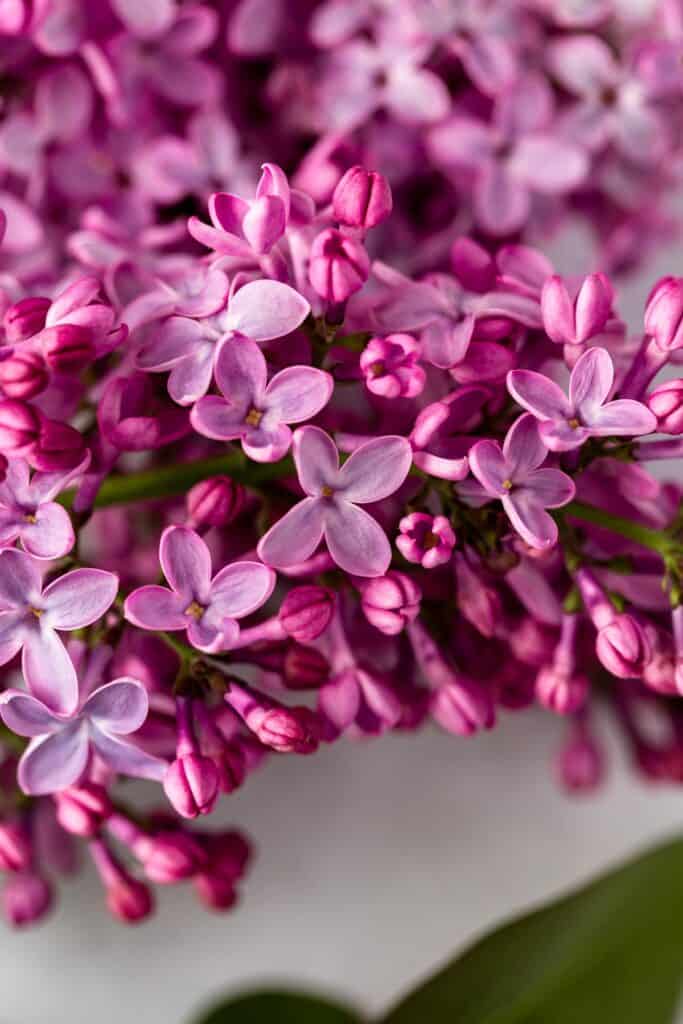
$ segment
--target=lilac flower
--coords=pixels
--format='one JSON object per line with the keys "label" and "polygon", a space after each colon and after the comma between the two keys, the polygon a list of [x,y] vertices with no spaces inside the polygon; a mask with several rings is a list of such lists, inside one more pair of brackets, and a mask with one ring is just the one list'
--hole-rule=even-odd
{"label": "lilac flower", "polygon": [[19,784],[24,792],[34,796],[57,792],[77,783],[88,767],[90,757],[94,755],[114,772],[161,781],[167,769],[166,762],[119,738],[137,731],[146,719],[148,711],[148,695],[142,684],[134,679],[123,677],[103,685],[90,694],[77,709],[68,714],[58,714],[39,699],[21,691],[9,689],[0,695],[0,716],[7,727],[18,735],[30,737],[31,741],[20,759],[17,774]]}
{"label": "lilac flower", "polygon": [[240,629],[236,620],[254,612],[269,598],[275,583],[275,574],[265,566],[257,562],[240,561],[227,565],[212,577],[210,552],[203,540],[187,527],[171,526],[162,533],[159,550],[160,563],[171,588],[151,585],[138,588],[125,600],[124,616],[136,626],[146,629],[172,631],[187,629],[189,643],[201,650],[212,652],[229,649],[238,639]]}
{"label": "lilac flower", "polygon": [[205,436],[221,440],[241,439],[243,449],[248,456],[258,462],[274,462],[283,457],[291,445],[292,433],[287,424],[301,422],[314,416],[329,402],[334,384],[332,377],[324,371],[308,366],[290,366],[277,373],[267,383],[267,363],[257,344],[249,339],[229,339],[221,343],[216,362],[215,375],[218,386],[225,397],[207,396],[200,399],[192,410],[191,421],[195,429]]}
{"label": "lilac flower", "polygon": [[0,664],[5,665],[22,649],[22,672],[32,694],[58,714],[72,714],[78,702],[78,682],[72,662],[57,632],[83,628],[99,619],[112,604],[118,590],[118,578],[114,574],[96,569],[77,569],[59,577],[42,590],[40,573],[36,562],[28,555],[13,549],[4,549],[0,554]]}
{"label": "lilac flower", "polygon": [[22,459],[10,459],[4,482],[0,484],[0,544],[9,544],[19,539],[24,549],[36,558],[51,559],[62,557],[72,549],[75,539],[71,520],[65,508],[54,501],[69,483],[85,471],[90,461],[89,453],[76,469],[67,472],[45,473],[35,472],[31,478],[28,464]]}
{"label": "lilac flower", "polygon": [[276,281],[261,280],[248,283],[235,292],[224,309],[210,317],[194,319],[184,316],[173,316],[160,322],[155,329],[151,340],[144,345],[138,356],[138,367],[156,372],[171,371],[168,382],[169,395],[179,404],[187,405],[194,403],[205,394],[210,385],[215,363],[218,342],[228,336],[261,342],[281,337],[296,329],[308,315],[310,308],[306,300],[289,286]]}
{"label": "lilac flower", "polygon": [[573,481],[561,470],[541,467],[547,456],[547,450],[540,437],[537,424],[531,414],[523,414],[508,431],[502,448],[496,441],[483,440],[476,443],[468,454],[471,471],[487,495],[492,498],[499,498],[507,515],[516,531],[533,548],[550,548],[557,542],[558,532],[556,523],[545,509],[561,507],[573,499],[575,488]]}
{"label": "lilac flower", "polygon": [[539,433],[545,446],[554,451],[564,451],[579,447],[590,437],[617,436],[634,436],[653,432],[657,426],[656,416],[642,403],[628,399],[606,402],[613,385],[614,369],[610,355],[604,348],[591,348],[580,357],[571,373],[568,399],[557,384],[542,374],[528,370],[512,370],[507,377],[508,390],[519,404],[533,414],[539,422]]}
{"label": "lilac flower", "polygon": [[410,435],[410,441],[414,451],[413,458],[416,465],[426,473],[439,478],[454,481],[463,480],[469,473],[467,452],[475,440],[467,434],[482,423],[484,406],[492,397],[489,389],[472,384],[464,386],[446,396],[443,400],[426,406],[418,415]]}
{"label": "lilac flower", "polygon": [[360,446],[340,469],[337,450],[331,438],[319,428],[307,425],[294,433],[294,457],[300,484],[307,496],[278,521],[259,542],[258,552],[263,561],[276,568],[285,568],[304,561],[311,556],[324,536],[332,558],[342,569],[355,575],[371,577],[385,575],[391,560],[391,548],[384,532],[376,521],[359,506],[382,500],[395,492],[407,477],[412,459],[410,445],[404,438],[389,436],[375,438]]}
{"label": "lilac flower", "polygon": [[443,515],[434,516],[416,512],[404,517],[399,524],[399,534],[396,540],[396,546],[409,562],[419,564],[427,570],[450,561],[455,543],[456,537],[449,520]]}
{"label": "lilac flower", "polygon": [[419,364],[420,348],[418,343],[410,334],[395,333],[384,337],[372,337],[360,356],[360,368],[364,375],[366,386],[371,393],[387,398],[406,397],[411,398],[416,397],[423,390],[425,382],[425,372]]}

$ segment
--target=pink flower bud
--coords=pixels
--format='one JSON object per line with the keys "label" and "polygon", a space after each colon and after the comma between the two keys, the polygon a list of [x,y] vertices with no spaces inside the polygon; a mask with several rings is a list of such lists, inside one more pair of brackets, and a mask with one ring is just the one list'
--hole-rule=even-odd
{"label": "pink flower bud", "polygon": [[6,453],[12,455],[25,454],[39,439],[41,428],[41,418],[34,408],[24,402],[16,400],[0,401],[0,448]]}
{"label": "pink flower bud", "polygon": [[382,337],[375,337],[370,339],[360,357],[360,368],[365,378],[365,383],[369,391],[384,398],[415,397],[421,393],[424,387],[426,376],[425,372],[419,364],[420,345],[411,335],[398,333]]}
{"label": "pink flower bud", "polygon": [[106,791],[100,784],[85,782],[78,786],[73,786],[59,792],[55,796],[57,820],[67,832],[84,837],[92,837],[98,833],[102,825],[112,813],[112,806]]}
{"label": "pink flower bud", "polygon": [[497,590],[485,580],[483,575],[465,554],[458,552],[455,557],[455,569],[458,609],[471,624],[485,637],[493,637],[502,617],[502,608],[500,596]]}
{"label": "pink flower bud", "polygon": [[540,670],[536,679],[536,697],[543,706],[558,714],[571,714],[579,710],[585,703],[589,690],[589,680],[583,673],[566,673],[552,664],[544,667]]}
{"label": "pink flower bud", "polygon": [[176,759],[170,766],[166,774],[163,785],[167,797],[174,808],[183,817],[194,818],[201,814],[209,814],[213,808],[219,795],[219,774],[216,765],[212,759],[197,753],[190,753]]}
{"label": "pink flower bud", "polygon": [[335,607],[335,594],[327,588],[315,585],[305,585],[292,589],[283,601],[278,614],[279,621],[289,636],[302,643],[309,642],[321,635],[328,626]]}
{"label": "pink flower bud", "polygon": [[336,220],[348,226],[367,230],[379,224],[390,215],[392,208],[392,195],[388,181],[381,173],[365,170],[360,164],[349,168],[338,183],[333,194],[333,212]]}
{"label": "pink flower bud", "polygon": [[316,714],[308,708],[301,706],[293,707],[274,707],[264,712],[257,724],[254,716],[254,726],[249,722],[249,726],[263,744],[281,753],[294,753],[305,755],[315,752],[319,744],[319,723]]}
{"label": "pink flower bud", "polygon": [[396,635],[402,632],[406,624],[413,621],[419,613],[422,594],[418,585],[407,574],[391,570],[383,577],[370,578],[362,587],[361,604],[367,620],[381,632],[387,635]]}
{"label": "pink flower bud", "polygon": [[26,830],[17,822],[2,822],[0,826],[0,870],[11,872],[25,871],[30,866],[32,859],[31,844]]}
{"label": "pink flower bud", "polygon": [[227,743],[217,759],[220,788],[221,792],[228,794],[234,792],[243,784],[247,774],[247,763],[244,751],[239,743]]}
{"label": "pink flower bud", "polygon": [[59,324],[45,330],[41,336],[43,353],[50,368],[57,372],[65,374],[74,374],[80,372],[93,361],[95,354],[92,332],[86,326],[74,324]]}
{"label": "pink flower bud", "polygon": [[295,641],[290,641],[285,647],[281,665],[282,681],[288,690],[302,690],[315,689],[322,685],[328,678],[330,670],[329,662],[323,653],[313,647],[304,645]]}
{"label": "pink flower bud", "polygon": [[149,917],[153,910],[154,905],[151,891],[147,885],[126,874],[107,887],[106,896],[107,907],[112,915],[125,924],[137,924]]}
{"label": "pink flower bud", "polygon": [[212,527],[222,527],[228,525],[237,518],[243,508],[246,497],[246,493],[242,485],[225,476],[217,476],[199,482],[187,493],[186,502],[188,524],[197,530],[206,530]]}
{"label": "pink flower bud", "polygon": [[683,345],[683,278],[668,276],[657,282],[650,293],[645,310],[644,323],[646,333],[652,337],[660,348],[667,351],[676,349]]}
{"label": "pink flower bud", "polygon": [[651,648],[645,632],[632,616],[625,614],[615,615],[613,620],[599,630],[596,640],[596,653],[603,666],[611,673],[619,678],[635,678],[641,676],[645,666],[651,658]]}
{"label": "pink flower bud", "polygon": [[28,461],[37,469],[47,472],[61,471],[75,468],[83,459],[86,450],[84,441],[79,431],[65,423],[47,419],[43,419],[38,439],[35,445],[27,454]]}
{"label": "pink flower bud", "polygon": [[3,915],[11,926],[18,928],[35,923],[46,915],[50,911],[53,901],[53,894],[49,883],[41,876],[31,871],[23,871],[11,876],[5,885],[0,898]]}
{"label": "pink flower bud", "polygon": [[220,876],[204,872],[197,875],[193,883],[198,896],[207,909],[220,912],[232,909],[237,901],[238,896],[233,882]]}
{"label": "pink flower bud", "polygon": [[143,836],[134,843],[134,853],[140,859],[149,880],[157,884],[173,884],[192,876],[204,866],[207,858],[200,844],[191,836],[186,833],[175,831],[152,836]]}
{"label": "pink flower bud", "polygon": [[646,405],[657,418],[657,432],[675,435],[683,434],[683,377],[664,382],[648,396]]}
{"label": "pink flower bud", "polygon": [[333,229],[326,229],[315,238],[310,251],[309,281],[319,296],[333,303],[342,303],[361,288],[369,276],[370,264],[369,258],[362,243]]}
{"label": "pink flower bud", "polygon": [[405,516],[399,523],[399,535],[396,540],[396,546],[408,561],[420,565],[429,570],[450,560],[456,537],[448,519],[442,515],[434,516],[416,512]]}
{"label": "pink flower bud", "polygon": [[495,712],[491,694],[484,686],[473,680],[453,674],[452,678],[438,689],[433,696],[431,704],[431,712],[436,721],[445,729],[453,734],[467,736],[484,729],[491,729],[495,722]]}
{"label": "pink flower bud", "polygon": [[28,339],[43,329],[47,313],[52,301],[48,298],[35,296],[22,299],[7,309],[3,318],[6,340],[11,345]]}
{"label": "pink flower bud", "polygon": [[582,727],[572,735],[557,757],[555,767],[557,777],[560,784],[567,790],[573,793],[582,793],[594,790],[603,782],[605,774],[605,762],[603,753],[591,734]]}
{"label": "pink flower bud", "polygon": [[244,875],[252,852],[250,843],[244,834],[235,830],[229,830],[224,832],[213,832],[205,837],[205,846],[209,861],[209,869],[212,873],[234,882]]}
{"label": "pink flower bud", "polygon": [[16,353],[0,363],[0,389],[9,399],[29,399],[44,391],[49,382],[49,375],[44,360],[35,352],[25,351]]}

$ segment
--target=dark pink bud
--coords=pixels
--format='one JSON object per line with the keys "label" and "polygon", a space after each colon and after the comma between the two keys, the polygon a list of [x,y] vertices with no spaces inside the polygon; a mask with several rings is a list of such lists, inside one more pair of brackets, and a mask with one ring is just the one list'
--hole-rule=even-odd
{"label": "dark pink bud", "polygon": [[7,309],[3,319],[3,323],[7,342],[13,344],[26,340],[42,330],[45,324],[46,315],[51,303],[51,299],[37,296],[22,299]]}
{"label": "dark pink bud", "polygon": [[5,481],[8,465],[8,460],[4,455],[0,454],[0,483]]}
{"label": "dark pink bud", "polygon": [[38,441],[41,429],[41,418],[33,407],[21,401],[8,399],[0,402],[0,448],[6,453],[12,455],[23,454]]}
{"label": "dark pink bud", "polygon": [[310,642],[322,634],[328,626],[335,607],[335,594],[327,588],[315,585],[305,585],[292,589],[283,601],[278,614],[279,621],[289,636],[302,643]]}
{"label": "dark pink bud", "polygon": [[209,860],[209,871],[235,883],[245,872],[251,856],[251,845],[244,834],[235,830],[231,830],[223,832],[213,833],[206,837],[205,845]]}
{"label": "dark pink bud", "polygon": [[81,785],[70,787],[56,794],[55,798],[57,818],[60,824],[67,832],[84,837],[92,837],[98,833],[102,825],[112,813],[112,804],[104,787],[95,783],[86,782]]}
{"label": "dark pink bud", "polygon": [[437,690],[432,699],[431,712],[436,721],[446,730],[457,735],[470,735],[481,730],[492,728],[495,722],[495,713],[493,701],[490,693],[484,686],[473,680],[453,675],[452,679]]}
{"label": "dark pink bud", "polygon": [[246,756],[241,746],[237,743],[227,743],[217,761],[220,789],[224,793],[232,793],[243,784],[247,774]]}
{"label": "dark pink bud", "polygon": [[189,525],[198,530],[227,526],[237,518],[243,508],[247,493],[242,485],[225,476],[217,476],[199,482],[187,493],[186,504]]}
{"label": "dark pink bud", "polygon": [[493,637],[502,617],[502,609],[500,596],[497,590],[487,582],[482,574],[465,554],[458,552],[455,557],[455,572],[457,587],[457,597],[458,609],[471,624],[485,637]]}
{"label": "dark pink bud", "polygon": [[683,278],[669,276],[661,279],[653,288],[648,299],[645,311],[644,324],[646,333],[652,337],[660,348],[666,350],[673,350],[683,346]]}
{"label": "dark pink bud", "polygon": [[413,621],[419,613],[422,594],[418,585],[407,574],[392,570],[382,577],[373,578],[363,585],[361,603],[366,619],[381,632],[387,635],[396,635],[402,632],[406,624]]}
{"label": "dark pink bud", "polygon": [[391,189],[387,180],[382,174],[366,170],[360,164],[348,169],[337,185],[333,194],[333,211],[335,219],[341,223],[351,227],[367,230],[379,224],[388,217],[392,209],[392,198]]}
{"label": "dark pink bud", "polygon": [[611,673],[619,678],[635,678],[641,676],[645,666],[651,658],[651,647],[645,632],[632,616],[625,614],[619,614],[609,623],[599,630],[596,640],[596,653],[603,666]]}
{"label": "dark pink bud", "polygon": [[41,876],[31,871],[23,871],[10,877],[5,886],[0,897],[3,915],[11,926],[18,928],[35,923],[45,916],[51,910],[53,899],[52,890],[48,882]]}
{"label": "dark pink bud", "polygon": [[657,418],[657,431],[663,433],[674,435],[679,435],[683,433],[683,378],[667,381],[658,387],[648,396],[646,404],[650,410]]}
{"label": "dark pink bud", "polygon": [[585,703],[589,690],[589,679],[581,673],[567,673],[553,665],[548,665],[541,669],[536,679],[536,697],[543,706],[558,714],[570,714],[579,710]]}
{"label": "dark pink bud", "polygon": [[342,303],[361,288],[369,276],[370,260],[362,243],[333,229],[326,229],[315,238],[310,251],[309,281],[319,296],[333,303]]}
{"label": "dark pink bud", "polygon": [[312,647],[301,644],[295,641],[290,641],[285,648],[281,670],[283,683],[289,690],[301,690],[314,689],[322,685],[329,676],[330,668],[328,660],[323,653]]}
{"label": "dark pink bud", "polygon": [[106,898],[107,907],[112,915],[125,924],[136,924],[142,922],[152,913],[154,904],[151,891],[148,886],[126,874],[107,887]]}
{"label": "dark pink bud", "polygon": [[197,894],[204,905],[210,910],[221,912],[232,909],[237,901],[237,894],[233,882],[218,875],[207,873],[200,873],[194,880],[194,884]]}
{"label": "dark pink bud", "polygon": [[192,836],[179,831],[160,834],[156,836],[144,836],[137,840],[134,846],[135,855],[139,858],[149,879],[156,884],[173,884],[192,876],[206,864],[206,856],[200,844]]}
{"label": "dark pink bud", "polygon": [[81,371],[93,361],[95,354],[92,331],[85,326],[73,324],[59,324],[44,331],[42,337],[42,345],[44,356],[50,368],[57,372],[65,374],[73,374]]}
{"label": "dark pink bud", "polygon": [[585,729],[581,729],[571,736],[569,740],[561,750],[556,761],[556,771],[559,783],[567,790],[574,793],[580,793],[592,791],[602,783],[605,775],[605,762],[603,753],[593,737]]}
{"label": "dark pink bud", "polygon": [[219,774],[216,765],[212,759],[195,753],[190,753],[178,758],[170,765],[163,783],[167,797],[174,808],[183,817],[194,818],[201,814],[211,813],[219,794]]}
{"label": "dark pink bud", "polygon": [[7,397],[13,399],[29,399],[44,391],[49,382],[49,374],[44,361],[36,352],[18,352],[0,363],[0,388]]}
{"label": "dark pink bud", "polygon": [[286,753],[295,753],[305,755],[313,753],[319,745],[319,722],[315,713],[302,705],[289,708],[281,707],[271,708],[264,713],[254,731],[260,742],[279,752]]}
{"label": "dark pink bud", "polygon": [[29,837],[25,829],[18,822],[2,822],[0,826],[0,870],[11,872],[24,871],[31,865],[32,853]]}
{"label": "dark pink bud", "polygon": [[53,420],[43,419],[38,440],[27,456],[34,468],[48,472],[67,470],[74,468],[83,460],[86,450],[85,443],[79,431],[65,423]]}

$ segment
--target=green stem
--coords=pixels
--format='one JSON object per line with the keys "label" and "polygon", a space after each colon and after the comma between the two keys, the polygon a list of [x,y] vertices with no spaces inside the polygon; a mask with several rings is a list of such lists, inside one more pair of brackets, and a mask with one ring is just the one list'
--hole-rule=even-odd
{"label": "green stem", "polygon": [[563,513],[572,517],[603,528],[620,535],[658,553],[664,557],[672,551],[673,542],[666,534],[605,511],[597,507],[580,502],[573,501],[561,509]]}

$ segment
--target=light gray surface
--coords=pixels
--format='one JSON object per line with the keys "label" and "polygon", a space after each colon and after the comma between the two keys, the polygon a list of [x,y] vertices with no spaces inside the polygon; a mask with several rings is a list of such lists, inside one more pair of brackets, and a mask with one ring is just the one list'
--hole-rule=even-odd
{"label": "light gray surface", "polygon": [[621,765],[600,796],[571,801],[556,792],[547,764],[560,735],[558,721],[541,712],[507,717],[497,732],[466,741],[432,731],[325,750],[316,760],[288,757],[275,759],[238,795],[224,802],[222,817],[247,827],[261,846],[240,910],[224,918],[199,912],[189,891],[164,891],[156,919],[140,928],[129,930],[110,921],[101,907],[97,884],[91,874],[65,887],[58,915],[41,929],[19,935],[0,934],[1,1024],[117,1024],[134,1020],[150,1024],[186,1024],[197,1006],[229,989],[275,978],[311,983],[345,994],[370,1010],[379,1009],[479,932],[507,915],[554,894],[644,845],[679,829],[683,810],[680,791],[639,786]]}

